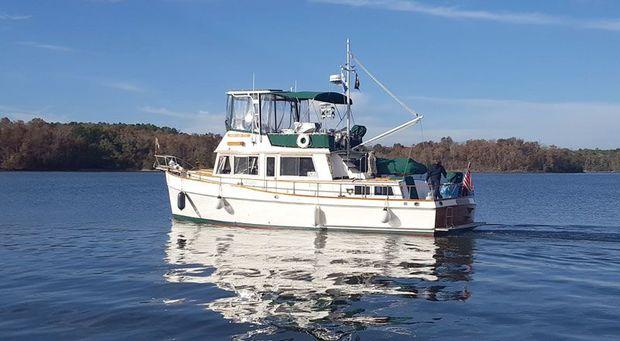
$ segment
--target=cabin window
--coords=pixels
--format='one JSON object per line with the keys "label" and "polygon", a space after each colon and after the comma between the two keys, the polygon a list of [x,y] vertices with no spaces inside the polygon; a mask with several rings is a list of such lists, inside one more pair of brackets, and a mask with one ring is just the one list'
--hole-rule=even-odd
{"label": "cabin window", "polygon": [[377,195],[386,195],[384,196],[390,195],[394,195],[393,190],[391,186],[375,186],[374,189],[374,194]]}
{"label": "cabin window", "polygon": [[275,175],[275,157],[267,157],[266,160],[266,176],[269,177],[274,177]]}
{"label": "cabin window", "polygon": [[229,156],[220,156],[218,162],[218,167],[216,173],[219,174],[230,174],[231,170]]}
{"label": "cabin window", "polygon": [[280,157],[280,175],[285,176],[313,176],[316,174],[312,158],[310,157]]}
{"label": "cabin window", "polygon": [[369,195],[370,193],[370,186],[355,186],[354,191],[355,195]]}
{"label": "cabin window", "polygon": [[238,157],[236,156],[234,160],[234,174],[243,174],[258,175],[258,157],[252,156],[246,156]]}
{"label": "cabin window", "polygon": [[308,173],[315,173],[315,170],[312,158],[310,157],[301,157],[303,158],[299,158],[299,175],[302,176],[308,176],[313,175]]}

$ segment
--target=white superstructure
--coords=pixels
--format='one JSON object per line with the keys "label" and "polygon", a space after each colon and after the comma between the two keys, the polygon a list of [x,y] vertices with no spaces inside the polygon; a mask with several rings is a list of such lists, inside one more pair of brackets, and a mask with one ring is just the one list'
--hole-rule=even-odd
{"label": "white superstructure", "polygon": [[[411,233],[432,233],[475,226],[474,219],[475,202],[472,195],[462,195],[460,182],[456,181],[446,185],[445,198],[431,198],[424,176],[425,167],[408,159],[393,161],[376,158],[374,154],[366,150],[362,140],[367,128],[358,125],[350,126],[351,118],[350,79],[356,68],[350,62],[352,55],[347,50],[347,63],[342,67],[343,76],[330,78],[333,82],[344,83],[345,95],[334,92],[298,92],[269,89],[229,91],[226,124],[227,131],[216,150],[214,170],[187,170],[174,156],[158,155],[157,169],[165,170],[172,212],[175,218],[231,225],[292,228],[318,228]],[[412,111],[414,119],[377,137],[377,139],[418,122],[422,117]],[[345,121],[346,127],[339,127]]]}

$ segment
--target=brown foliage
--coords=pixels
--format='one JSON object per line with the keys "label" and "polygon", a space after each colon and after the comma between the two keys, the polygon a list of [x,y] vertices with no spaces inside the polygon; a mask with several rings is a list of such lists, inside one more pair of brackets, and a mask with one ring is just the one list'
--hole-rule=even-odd
{"label": "brown foliage", "polygon": [[40,119],[34,119],[30,122],[12,121],[4,117],[0,122],[0,169],[11,170],[130,170],[152,169],[154,159],[155,137],[157,137],[161,146],[160,152],[176,155],[195,165],[202,167],[213,167],[213,152],[221,137],[213,134],[198,135],[181,133],[174,129],[146,124],[68,123],[48,123]]}
{"label": "brown foliage", "polygon": [[515,138],[492,140],[471,140],[461,143],[456,143],[450,137],[446,137],[437,142],[429,141],[416,144],[410,147],[406,147],[400,144],[389,147],[378,145],[374,146],[374,150],[378,155],[386,157],[411,157],[424,164],[431,164],[438,159],[442,160],[447,169],[462,170],[467,167],[468,162],[472,162],[472,169],[477,171],[492,172],[572,172],[595,171],[620,171],[620,149],[612,150],[601,150],[581,149],[576,151],[554,146],[543,146],[536,142],[528,142]]}
{"label": "brown foliage", "polygon": [[[220,135],[210,134],[201,135],[181,133],[175,129],[145,124],[72,123],[48,123],[40,119],[34,119],[29,122],[15,121],[4,118],[0,121],[0,170],[131,170],[152,169],[156,136],[161,146],[159,153],[175,155],[198,167],[212,167],[214,162],[214,150],[221,139]],[[528,142],[515,138],[492,140],[471,140],[461,143],[454,142],[450,137],[444,137],[439,142],[427,141],[408,147],[398,144],[388,147],[377,145],[372,147],[380,157],[411,157],[422,163],[429,164],[440,158],[448,170],[464,170],[470,161],[473,170],[492,172],[571,172],[594,171],[620,171],[620,149],[610,150],[586,149],[572,150],[550,146],[543,146],[536,142]]]}

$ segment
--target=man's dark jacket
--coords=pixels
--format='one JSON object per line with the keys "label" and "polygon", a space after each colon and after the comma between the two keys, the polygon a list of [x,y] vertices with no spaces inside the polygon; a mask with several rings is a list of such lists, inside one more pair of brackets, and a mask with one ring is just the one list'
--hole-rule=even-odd
{"label": "man's dark jacket", "polygon": [[438,164],[435,164],[428,170],[426,179],[427,181],[430,179],[432,183],[440,183],[441,178],[442,174],[444,177],[448,175],[447,174],[445,169],[442,165]]}

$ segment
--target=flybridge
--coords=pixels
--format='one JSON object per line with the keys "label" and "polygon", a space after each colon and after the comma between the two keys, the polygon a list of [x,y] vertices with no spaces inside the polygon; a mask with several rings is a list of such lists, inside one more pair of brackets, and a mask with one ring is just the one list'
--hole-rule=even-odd
{"label": "flybridge", "polygon": [[[420,122],[423,117],[410,108],[395,95],[381,82],[351,53],[349,41],[347,39],[346,63],[342,65],[340,74],[330,75],[330,82],[342,86],[345,93],[333,92],[301,91],[285,91],[277,89],[236,90],[227,92],[228,98],[227,104],[226,129],[263,135],[284,135],[273,139],[276,144],[282,146],[316,146],[320,139],[322,148],[327,147],[333,150],[346,150],[348,159],[351,151],[381,139]],[[352,125],[351,77],[355,76],[354,88],[359,89],[358,67],[363,71],[383,90],[415,118],[363,142],[362,139],[367,130],[364,126]],[[300,134],[311,134],[302,137],[303,143],[291,144],[289,140],[298,138]],[[311,136],[319,134],[324,136]]]}
{"label": "flybridge", "polygon": [[[346,137],[347,131],[343,129],[338,130],[338,124],[344,120],[344,109],[339,107],[352,104],[351,100],[341,93],[331,92],[301,91],[297,92],[272,89],[261,89],[259,90],[238,90],[228,92],[226,124],[227,131],[238,131],[270,136],[274,135],[273,140],[274,145],[296,147],[298,146],[297,139],[299,134],[305,134],[301,146],[306,147],[340,149],[347,146],[341,143]],[[356,131],[365,131],[365,127]]]}

